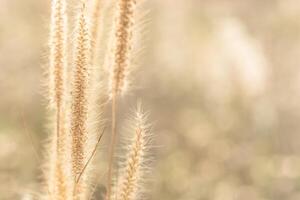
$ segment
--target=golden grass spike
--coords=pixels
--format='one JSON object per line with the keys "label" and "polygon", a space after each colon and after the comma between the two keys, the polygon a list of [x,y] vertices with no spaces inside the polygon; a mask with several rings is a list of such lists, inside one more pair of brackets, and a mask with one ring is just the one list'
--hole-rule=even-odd
{"label": "golden grass spike", "polygon": [[52,137],[50,155],[48,163],[49,167],[47,190],[51,193],[51,198],[59,199],[69,199],[70,197],[68,191],[69,190],[67,176],[65,172],[67,170],[67,160],[65,156],[66,135],[65,128],[65,117],[64,110],[65,106],[66,80],[67,58],[67,25],[66,4],[65,0],[52,0],[50,32],[49,45],[50,50],[49,53],[49,109],[54,112],[53,120],[55,125],[55,133]]}
{"label": "golden grass spike", "polygon": [[143,112],[139,106],[133,124],[130,130],[134,132],[134,136],[130,142],[128,152],[125,158],[126,158],[123,168],[120,169],[121,175],[118,187],[116,191],[117,200],[134,200],[138,198],[140,193],[141,193],[140,189],[142,189],[141,182],[146,172],[146,168],[145,164],[147,152],[149,147],[149,135],[150,137],[149,125],[146,124],[147,115],[143,113]]}
{"label": "golden grass spike", "polygon": [[113,42],[113,57],[110,81],[110,95],[118,94],[117,95],[125,91],[126,87],[126,80],[130,65],[132,49],[132,38],[134,23],[136,3],[136,0],[118,0],[115,23],[113,30],[114,37]]}
{"label": "golden grass spike", "polygon": [[52,0],[51,22],[50,27],[50,33],[49,46],[50,50],[49,54],[49,60],[50,64],[49,69],[49,87],[50,107],[55,108],[59,108],[63,101],[65,90],[65,81],[67,65],[67,21],[66,8],[66,4],[65,0]]}
{"label": "golden grass spike", "polygon": [[113,168],[114,158],[114,154],[116,143],[116,134],[117,124],[116,120],[117,108],[117,98],[121,93],[125,91],[126,87],[126,83],[127,75],[129,71],[130,64],[132,51],[132,40],[134,21],[136,4],[136,0],[117,0],[117,8],[115,14],[116,16],[112,34],[113,34],[113,38],[112,49],[113,49],[112,56],[111,65],[109,88],[109,92],[112,99],[112,106],[111,110],[112,114],[112,131],[110,144],[109,149],[109,161],[107,183],[107,192],[106,199],[109,200],[111,197],[112,179],[114,171]]}
{"label": "golden grass spike", "polygon": [[55,111],[54,121],[56,129],[57,141],[57,150],[58,152],[61,148],[59,144],[61,140],[60,136],[60,132],[64,129],[64,119],[61,119],[61,116],[64,116],[62,112],[65,106],[65,102],[66,84],[67,54],[67,25],[66,4],[65,0],[52,0],[52,4],[50,32],[49,49],[50,47],[49,64],[49,95],[50,101],[49,105],[50,109]]}
{"label": "golden grass spike", "polygon": [[[87,150],[87,145],[88,133],[87,129],[88,111],[89,111],[88,106],[89,74],[90,54],[90,39],[88,33],[88,26],[86,14],[85,12],[86,8],[85,2],[83,0],[81,10],[80,10],[77,23],[76,44],[73,77],[72,81],[71,104],[70,128],[72,140],[72,148],[71,152],[72,162],[72,169],[74,182],[81,172],[86,162]],[[80,184],[77,185],[76,189],[78,190],[74,191],[75,198],[81,198],[83,195],[86,183],[85,182],[85,177],[82,175]]]}

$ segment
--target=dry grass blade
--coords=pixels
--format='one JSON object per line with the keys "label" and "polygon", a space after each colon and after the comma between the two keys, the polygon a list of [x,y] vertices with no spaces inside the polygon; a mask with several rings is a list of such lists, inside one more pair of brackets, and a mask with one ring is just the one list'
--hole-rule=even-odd
{"label": "dry grass blade", "polygon": [[36,145],[35,145],[32,133],[30,132],[27,124],[25,120],[24,114],[25,113],[21,112],[21,119],[23,128],[25,132],[26,136],[28,139],[31,145],[33,153],[34,153],[36,161],[39,161],[40,159],[37,149]]}
{"label": "dry grass blade", "polygon": [[84,173],[87,167],[94,157],[96,153],[100,142],[104,134],[105,130],[105,129],[104,127],[103,131],[99,137],[94,149],[93,150],[90,157],[89,158],[84,166],[84,168],[83,168],[81,173],[79,175],[76,181],[76,186],[80,181],[80,179]]}

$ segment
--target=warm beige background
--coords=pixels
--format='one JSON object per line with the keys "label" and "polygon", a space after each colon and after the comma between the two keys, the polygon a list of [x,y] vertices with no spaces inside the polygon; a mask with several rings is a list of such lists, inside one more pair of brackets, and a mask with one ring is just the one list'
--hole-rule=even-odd
{"label": "warm beige background", "polygon": [[[149,187],[150,199],[163,200],[298,200],[300,196],[300,22],[300,1],[296,0],[148,0],[146,7],[150,10],[144,42],[146,49],[142,58],[140,69],[135,75],[135,88],[129,96],[129,105],[133,106],[136,99],[141,97],[145,105],[151,112],[151,118],[155,123],[155,131],[157,142],[155,152],[156,162]],[[41,148],[42,142],[46,135],[45,126],[45,116],[41,92],[42,65],[46,60],[44,55],[47,38],[47,25],[49,18],[49,1],[33,0],[0,0],[0,187],[0,200],[24,199],[31,199],[28,193],[38,187],[40,160],[36,159],[32,147]],[[30,142],[28,134],[34,136]],[[104,146],[101,151],[107,151]]]}

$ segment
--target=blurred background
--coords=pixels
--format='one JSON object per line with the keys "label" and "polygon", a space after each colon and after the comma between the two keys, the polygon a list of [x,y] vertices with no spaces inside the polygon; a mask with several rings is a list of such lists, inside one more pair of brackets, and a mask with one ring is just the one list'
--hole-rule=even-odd
{"label": "blurred background", "polygon": [[[151,111],[151,120],[155,121],[155,132],[158,148],[154,149],[155,158],[154,167],[149,187],[150,199],[179,200],[300,200],[300,19],[300,0],[149,0],[145,6],[150,12],[147,17],[149,21],[143,41],[146,49],[142,57],[140,67],[134,75],[136,86],[130,96],[134,105],[135,99],[141,98],[146,108]],[[41,180],[40,169],[41,159],[35,155],[34,148],[38,149],[41,157],[43,142],[47,135],[45,127],[46,117],[43,98],[41,92],[42,67],[46,60],[45,51],[47,43],[50,1],[28,0],[0,0],[0,175],[0,200],[31,199],[29,193],[37,189]]]}

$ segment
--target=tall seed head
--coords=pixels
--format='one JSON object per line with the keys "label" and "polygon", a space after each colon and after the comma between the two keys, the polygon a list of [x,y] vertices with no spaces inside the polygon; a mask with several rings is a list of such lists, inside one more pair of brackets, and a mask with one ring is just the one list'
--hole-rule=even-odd
{"label": "tall seed head", "polygon": [[135,118],[131,127],[131,131],[134,135],[130,142],[128,146],[127,154],[125,158],[125,162],[120,170],[121,175],[120,180],[116,189],[117,194],[115,194],[118,200],[137,200],[142,192],[142,182],[147,169],[146,161],[148,160],[147,155],[149,148],[150,126],[146,124],[147,116],[141,109],[141,107],[139,107],[135,115]]}
{"label": "tall seed head", "polygon": [[136,6],[136,0],[118,0],[117,7],[116,15],[115,24],[113,28],[113,48],[111,65],[110,84],[109,82],[110,90],[110,95],[116,95],[120,94],[126,90],[127,82],[127,76],[130,69],[131,62],[132,46],[132,38]]}
{"label": "tall seed head", "polygon": [[67,170],[67,160],[65,154],[66,139],[65,120],[65,104],[66,82],[67,56],[67,25],[66,4],[65,0],[51,0],[51,17],[49,43],[49,71],[48,75],[49,95],[48,94],[49,102],[49,108],[51,112],[54,111],[54,115],[51,117],[54,123],[54,127],[53,134],[51,138],[49,157],[47,163],[48,167],[47,174],[47,189],[50,196],[49,198],[62,199],[66,200],[70,198],[68,187],[68,179],[65,172]]}
{"label": "tall seed head", "polygon": [[49,60],[50,64],[49,69],[49,89],[50,107],[55,108],[59,107],[62,103],[64,95],[65,89],[65,82],[67,63],[67,55],[66,51],[67,47],[67,26],[66,5],[65,0],[52,0],[51,22],[50,27],[50,33],[49,46],[50,50],[49,54]]}
{"label": "tall seed head", "polygon": [[80,12],[78,19],[77,26],[77,30],[75,56],[73,76],[72,82],[71,101],[71,116],[70,116],[72,143],[72,160],[73,172],[74,176],[79,175],[82,170],[85,163],[86,153],[86,143],[88,136],[87,130],[88,108],[88,90],[89,80],[90,40],[88,33],[88,29],[87,20],[85,12],[85,4],[83,1],[83,5]]}

